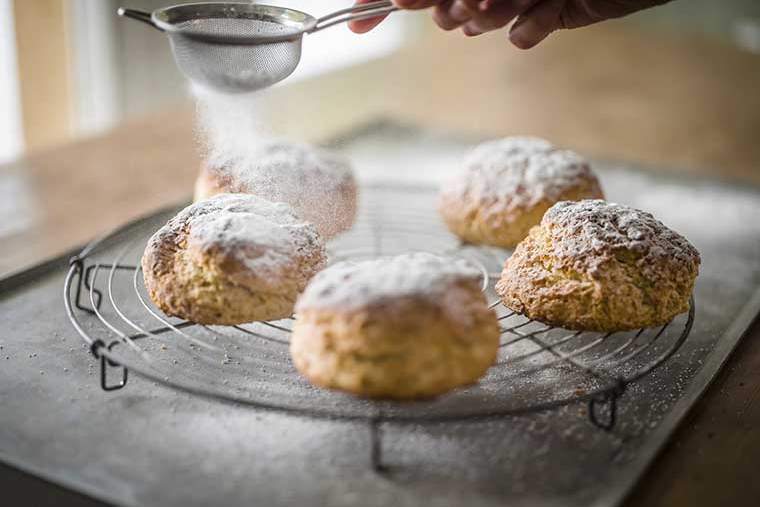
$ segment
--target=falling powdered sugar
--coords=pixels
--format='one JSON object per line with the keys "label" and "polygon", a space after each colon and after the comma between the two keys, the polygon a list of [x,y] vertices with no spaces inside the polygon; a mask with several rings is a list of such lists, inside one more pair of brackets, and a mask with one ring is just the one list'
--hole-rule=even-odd
{"label": "falling powdered sugar", "polygon": [[192,91],[196,101],[196,119],[199,137],[205,152],[205,158],[211,167],[226,167],[237,161],[255,156],[258,146],[276,139],[266,126],[261,114],[263,110],[263,99],[266,95],[261,93],[257,94],[232,95],[218,94],[199,87],[193,87]]}
{"label": "falling powdered sugar", "polygon": [[279,141],[267,141],[257,145],[250,151],[249,156],[226,162],[224,167],[240,191],[259,193],[274,201],[279,201],[294,204],[321,198],[320,193],[339,190],[343,186],[353,181],[353,174],[348,160],[339,155],[302,144]]}
{"label": "falling powdered sugar", "polygon": [[[266,129],[260,114],[262,108],[261,95],[232,96],[218,95],[202,90],[194,90],[197,101],[197,119],[206,147],[206,163],[209,168],[226,173],[244,193],[262,189],[269,200],[287,202],[292,205],[294,201],[304,198],[309,191],[331,190],[353,181],[353,173],[349,161],[343,156],[304,144],[286,141],[278,138]],[[312,188],[303,188],[307,182]]]}
{"label": "falling powdered sugar", "polygon": [[330,238],[348,229],[352,224],[356,213],[357,187],[348,161],[340,156],[305,145],[280,142],[270,142],[259,145],[253,155],[221,168],[206,168],[206,174],[212,185],[224,191],[254,194],[275,202],[289,203],[300,217],[314,224],[323,237]]}
{"label": "falling powdered sugar", "polygon": [[196,195],[201,198],[219,191],[254,194],[274,202],[283,202],[292,206],[298,216],[314,224],[323,237],[330,238],[352,226],[356,211],[357,187],[349,161],[343,156],[304,144],[280,140],[267,133],[259,116],[260,96],[226,97],[200,91],[195,94],[198,100],[198,120],[207,145],[205,168]]}

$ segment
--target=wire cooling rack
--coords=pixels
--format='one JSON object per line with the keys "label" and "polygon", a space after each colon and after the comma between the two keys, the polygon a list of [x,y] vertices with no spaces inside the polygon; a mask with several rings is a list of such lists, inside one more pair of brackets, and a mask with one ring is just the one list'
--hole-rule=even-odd
{"label": "wire cooling rack", "polygon": [[687,339],[694,319],[693,300],[689,312],[658,328],[616,333],[570,331],[535,322],[502,306],[492,289],[508,251],[461,245],[447,231],[435,214],[433,193],[424,189],[375,186],[363,190],[361,211],[353,229],[328,245],[331,261],[375,257],[418,250],[465,258],[482,269],[484,290],[498,316],[502,332],[498,359],[480,383],[431,400],[412,402],[370,401],[312,386],[299,375],[291,363],[288,348],[294,318],[235,326],[206,326],[165,316],[150,302],[143,284],[139,259],[149,234],[174,212],[164,212],[90,244],[71,261],[64,288],[64,304],[71,323],[100,361],[100,384],[106,392],[126,387],[130,372],[191,393],[297,415],[368,423],[372,440],[371,465],[380,471],[380,426],[384,423],[414,423],[480,420],[549,409],[572,403],[587,402],[590,421],[602,430],[612,430],[617,420],[617,401],[629,385],[667,361]]}

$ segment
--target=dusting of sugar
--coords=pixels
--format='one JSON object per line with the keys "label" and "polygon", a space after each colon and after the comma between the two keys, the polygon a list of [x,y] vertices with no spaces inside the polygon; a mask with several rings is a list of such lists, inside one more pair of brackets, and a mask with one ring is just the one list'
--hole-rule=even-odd
{"label": "dusting of sugar", "polygon": [[352,171],[348,160],[337,154],[302,144],[271,140],[258,144],[250,149],[247,156],[229,160],[220,165],[218,160],[210,162],[211,167],[226,170],[233,178],[234,184],[239,186],[241,191],[258,193],[274,201],[286,202],[294,206],[299,203],[309,204],[309,201],[315,201],[353,181]]}
{"label": "dusting of sugar", "polygon": [[264,109],[263,104],[266,93],[235,95],[219,94],[200,87],[194,86],[192,90],[196,105],[196,120],[199,138],[207,160],[214,166],[224,167],[234,161],[253,157],[259,145],[276,138],[267,127],[261,113]]}
{"label": "dusting of sugar", "polygon": [[396,298],[411,296],[419,296],[438,301],[443,305],[454,310],[461,306],[453,286],[459,281],[479,287],[481,272],[470,263],[462,259],[444,257],[427,253],[412,253],[401,255],[358,262],[349,261],[338,263],[326,269],[313,278],[300,298],[296,306],[296,312],[308,309],[333,309],[350,310]]}
{"label": "dusting of sugar", "polygon": [[585,267],[592,276],[610,256],[619,251],[629,251],[637,254],[637,262],[647,276],[656,276],[655,264],[664,260],[681,265],[692,271],[700,262],[699,254],[689,241],[666,226],[649,213],[631,207],[602,200],[584,200],[576,202],[563,201],[552,206],[543,217],[541,224],[551,230],[554,255],[561,259],[568,259]]}
{"label": "dusting of sugar", "polygon": [[299,216],[315,224],[320,232],[329,237],[349,226],[355,215],[355,183],[351,166],[346,158],[338,154],[304,144],[290,142],[279,139],[267,131],[261,118],[261,95],[223,96],[196,89],[197,115],[201,136],[205,145],[207,170],[216,174],[226,191],[256,194],[274,202],[283,202],[291,205]]}
{"label": "dusting of sugar", "polygon": [[188,230],[187,245],[203,252],[217,251],[230,256],[261,277],[268,275],[274,277],[283,270],[291,266],[294,252],[322,249],[322,242],[314,226],[298,218],[290,206],[283,203],[274,203],[248,194],[220,194],[212,198],[189,206],[169,221],[165,228],[171,231]]}
{"label": "dusting of sugar", "polygon": [[528,137],[510,137],[483,143],[471,151],[465,158],[463,171],[445,187],[445,193],[464,199],[471,200],[492,208],[495,213],[518,207],[529,207],[546,200],[555,201],[565,192],[595,179],[587,161],[574,152],[559,149],[543,139]]}
{"label": "dusting of sugar", "polygon": [[224,189],[231,192],[251,193],[275,202],[283,202],[291,205],[299,216],[315,225],[320,233],[327,239],[345,230],[353,223],[356,211],[356,186],[349,163],[345,158],[329,152],[300,144],[274,141],[260,144],[250,155],[221,168],[211,166],[208,171],[215,174]]}
{"label": "dusting of sugar", "polygon": [[[341,155],[300,143],[289,142],[275,136],[266,128],[260,113],[262,109],[261,94],[246,95],[241,97],[215,94],[202,90],[195,90],[197,120],[206,151],[206,160],[209,168],[229,172],[242,187],[272,191],[269,199],[292,203],[310,190],[318,192],[325,187],[332,190],[354,179],[349,161]],[[305,182],[312,185],[313,189],[303,188]]]}

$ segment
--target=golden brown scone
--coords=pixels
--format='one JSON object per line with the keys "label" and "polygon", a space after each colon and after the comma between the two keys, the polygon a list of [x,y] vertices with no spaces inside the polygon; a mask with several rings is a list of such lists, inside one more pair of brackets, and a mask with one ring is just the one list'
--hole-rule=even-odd
{"label": "golden brown scone", "polygon": [[356,215],[358,190],[349,162],[337,154],[305,145],[280,142],[266,142],[255,148],[244,159],[220,162],[210,161],[203,164],[195,186],[195,200],[199,201],[220,193],[250,193],[274,202],[284,202],[292,206],[300,217],[314,224],[323,238],[328,239],[349,229],[353,224]]}
{"label": "golden brown scone", "polygon": [[465,159],[464,171],[442,188],[439,200],[439,212],[450,230],[465,242],[509,248],[513,247],[527,235],[531,227],[538,224],[546,210],[558,201],[604,197],[598,181],[586,161],[573,152],[556,148],[545,140],[528,137],[510,137],[484,143],[475,148]]}
{"label": "golden brown scone", "polygon": [[324,267],[326,260],[324,245],[315,228],[297,217],[287,204],[275,203],[247,194],[221,194],[184,209],[151,237],[141,260],[145,284],[152,301],[166,314],[199,323],[232,325],[259,320],[272,320],[291,316],[296,298],[314,274]]}
{"label": "golden brown scone", "polygon": [[607,332],[663,325],[689,308],[689,301],[700,264],[700,254],[687,240],[658,221],[651,214],[622,205],[599,200],[586,200],[578,202],[562,202],[553,206],[506,262],[496,289],[506,306],[533,319],[566,328]]}
{"label": "golden brown scone", "polygon": [[338,263],[316,276],[297,303],[297,315],[290,350],[296,368],[314,384],[373,398],[410,399],[436,396],[456,387],[475,383],[496,359],[500,333],[495,313],[489,309],[480,287],[479,272],[463,262],[427,254],[409,254],[396,257],[355,263]]}

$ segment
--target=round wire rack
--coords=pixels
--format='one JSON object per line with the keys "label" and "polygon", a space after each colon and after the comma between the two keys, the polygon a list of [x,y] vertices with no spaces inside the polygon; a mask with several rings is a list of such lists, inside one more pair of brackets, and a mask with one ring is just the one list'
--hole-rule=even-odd
{"label": "round wire rack", "polygon": [[[125,387],[130,371],[160,383],[200,395],[303,416],[370,422],[375,443],[378,425],[385,422],[408,423],[478,420],[543,410],[575,402],[588,401],[591,422],[602,429],[612,429],[616,418],[616,401],[629,384],[648,374],[672,356],[687,338],[694,319],[693,300],[690,311],[661,327],[630,332],[606,333],[570,331],[546,325],[519,315],[501,305],[492,289],[509,251],[461,245],[445,228],[436,215],[434,195],[429,189],[391,186],[374,186],[363,189],[361,209],[354,228],[329,244],[330,261],[376,257],[418,250],[465,258],[483,270],[484,290],[498,315],[502,333],[498,359],[479,383],[431,400],[412,402],[372,401],[314,387],[297,373],[289,357],[289,337],[294,318],[235,326],[206,326],[164,316],[151,302],[145,291],[139,260],[148,236],[177,210],[164,212],[91,244],[72,260],[64,285],[64,304],[72,324],[101,363],[100,384],[107,392]],[[373,464],[379,464],[377,445],[373,445]]]}

